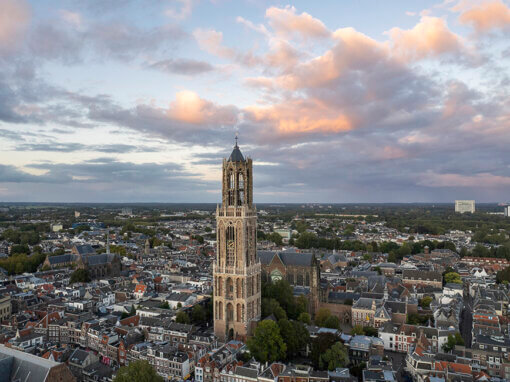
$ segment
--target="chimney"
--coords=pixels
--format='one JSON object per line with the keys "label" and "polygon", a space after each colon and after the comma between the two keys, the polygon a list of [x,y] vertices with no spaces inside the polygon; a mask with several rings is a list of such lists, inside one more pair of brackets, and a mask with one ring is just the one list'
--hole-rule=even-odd
{"label": "chimney", "polygon": [[430,247],[426,246],[424,248],[424,254],[429,254],[429,248]]}

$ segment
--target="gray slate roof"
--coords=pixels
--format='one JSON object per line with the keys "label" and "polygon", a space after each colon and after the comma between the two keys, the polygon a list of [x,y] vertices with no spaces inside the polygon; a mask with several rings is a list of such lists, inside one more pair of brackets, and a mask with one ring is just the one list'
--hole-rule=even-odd
{"label": "gray slate roof", "polygon": [[230,162],[244,162],[245,160],[239,148],[236,142],[236,144],[228,160]]}
{"label": "gray slate roof", "polygon": [[312,263],[314,255],[311,253],[282,252],[264,251],[257,251],[257,254],[262,264],[266,265],[270,264],[274,256],[278,256],[281,260],[284,265],[289,266],[310,266]]}
{"label": "gray slate roof", "polygon": [[45,381],[50,370],[59,365],[59,363],[52,361],[27,353],[9,348],[2,345],[0,347],[0,376],[2,381],[6,380],[7,381],[17,380],[35,382],[41,382]]}

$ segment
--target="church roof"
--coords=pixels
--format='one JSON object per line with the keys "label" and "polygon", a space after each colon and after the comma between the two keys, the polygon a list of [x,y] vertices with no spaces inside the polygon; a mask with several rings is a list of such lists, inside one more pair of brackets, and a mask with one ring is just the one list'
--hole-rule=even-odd
{"label": "church roof", "polygon": [[245,160],[237,144],[237,137],[236,139],[236,143],[232,152],[228,160],[230,162],[244,162]]}
{"label": "church roof", "polygon": [[313,264],[313,253],[280,252],[264,251],[257,251],[257,254],[262,264],[270,264],[274,256],[278,256],[281,260],[284,265],[309,266]]}

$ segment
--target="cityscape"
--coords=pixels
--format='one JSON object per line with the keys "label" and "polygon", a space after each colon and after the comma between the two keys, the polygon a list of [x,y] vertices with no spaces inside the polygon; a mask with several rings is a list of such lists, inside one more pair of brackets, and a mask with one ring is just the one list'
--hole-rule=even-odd
{"label": "cityscape", "polygon": [[0,0],[0,327],[0,382],[401,382],[510,382],[510,175],[509,60],[510,2],[499,0],[424,2],[308,2],[193,0],[34,1]]}

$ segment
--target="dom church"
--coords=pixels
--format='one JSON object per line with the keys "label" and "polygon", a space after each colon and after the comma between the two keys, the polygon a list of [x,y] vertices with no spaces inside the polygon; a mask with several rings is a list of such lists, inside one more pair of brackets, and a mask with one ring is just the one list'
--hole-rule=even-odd
{"label": "dom church", "polygon": [[217,207],[216,217],[217,223],[217,253],[215,263],[213,267],[214,289],[214,327],[215,335],[221,340],[226,340],[234,338],[243,339],[251,335],[261,315],[261,265],[257,258],[256,247],[257,215],[253,201],[253,178],[252,159],[243,157],[236,140],[235,146],[228,160],[223,159],[222,188],[222,205]]}

